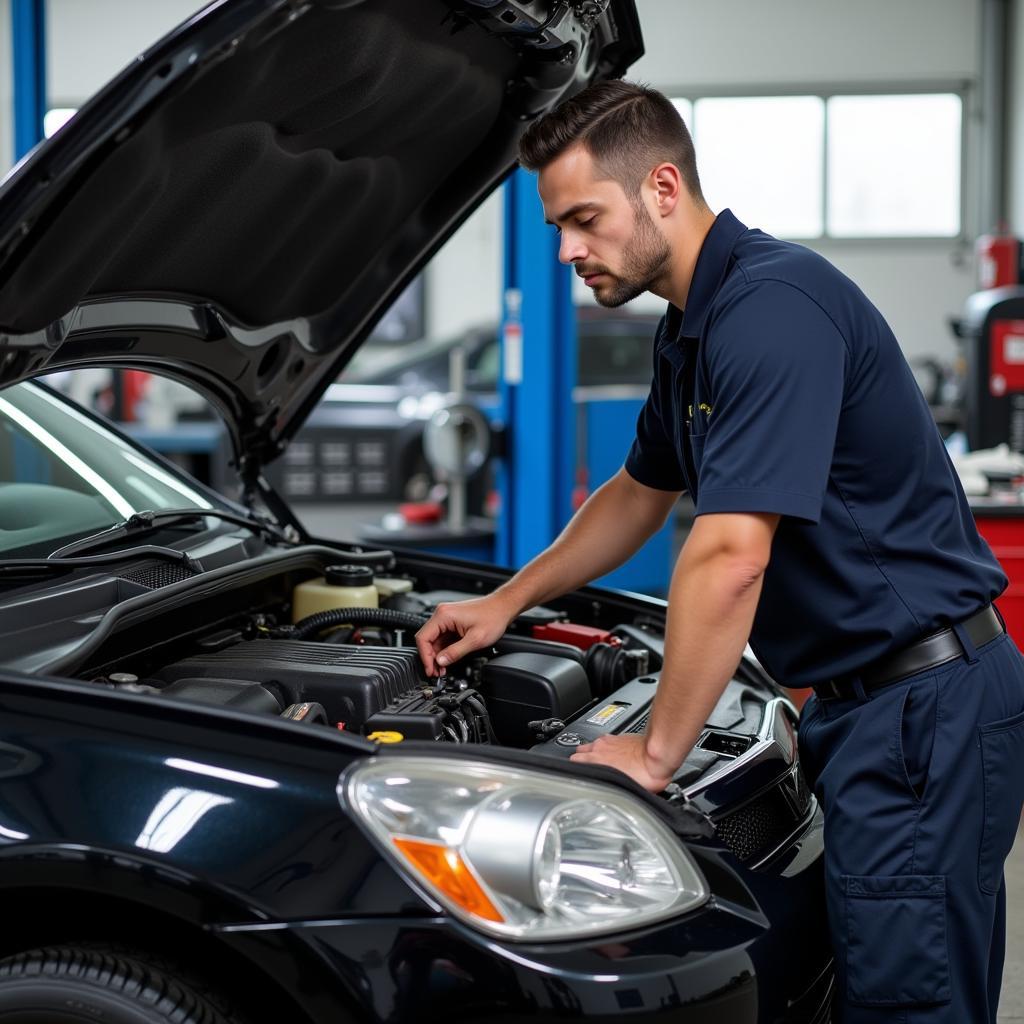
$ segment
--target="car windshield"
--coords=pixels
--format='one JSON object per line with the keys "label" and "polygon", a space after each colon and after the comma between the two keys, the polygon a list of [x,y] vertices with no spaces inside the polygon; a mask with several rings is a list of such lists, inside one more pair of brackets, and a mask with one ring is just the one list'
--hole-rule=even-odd
{"label": "car windshield", "polygon": [[191,507],[210,508],[212,503],[176,474],[151,460],[102,425],[44,387],[25,382],[0,391],[0,555],[6,557],[45,554],[62,542],[111,526],[138,511]]}

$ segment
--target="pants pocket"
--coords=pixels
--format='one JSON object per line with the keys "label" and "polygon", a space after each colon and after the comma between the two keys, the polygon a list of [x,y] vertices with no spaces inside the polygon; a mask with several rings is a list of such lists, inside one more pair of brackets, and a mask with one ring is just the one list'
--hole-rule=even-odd
{"label": "pants pocket", "polygon": [[906,782],[917,802],[923,798],[932,758],[938,700],[938,684],[933,676],[927,676],[911,684],[906,690],[902,698],[896,736],[898,761]]}
{"label": "pants pocket", "polygon": [[850,1003],[867,1006],[911,1006],[943,1003],[951,1000],[946,924],[946,878],[942,875],[866,876],[842,875],[847,931],[846,939],[847,999]]}
{"label": "pants pocket", "polygon": [[983,817],[978,869],[979,886],[985,893],[996,894],[1001,886],[1004,865],[1017,833],[1024,796],[1024,711],[1014,716],[978,727],[982,762],[983,792]]}

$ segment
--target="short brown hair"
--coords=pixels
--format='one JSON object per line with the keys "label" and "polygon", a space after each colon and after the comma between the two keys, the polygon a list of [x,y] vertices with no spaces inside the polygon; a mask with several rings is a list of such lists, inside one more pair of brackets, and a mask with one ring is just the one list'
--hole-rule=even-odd
{"label": "short brown hair", "polygon": [[581,143],[607,176],[619,182],[628,194],[636,195],[649,171],[661,162],[672,162],[679,170],[690,194],[699,205],[705,205],[696,165],[695,151],[689,131],[676,108],[664,94],[641,84],[616,80],[594,84],[567,100],[532,124],[523,135],[519,147],[519,161],[529,171],[540,170],[577,142]]}

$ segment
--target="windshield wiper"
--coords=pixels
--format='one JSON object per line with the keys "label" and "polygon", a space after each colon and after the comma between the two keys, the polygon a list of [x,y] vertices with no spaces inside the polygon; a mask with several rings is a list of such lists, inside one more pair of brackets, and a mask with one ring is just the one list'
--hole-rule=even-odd
{"label": "windshield wiper", "polygon": [[48,559],[58,559],[102,547],[115,540],[155,530],[162,526],[210,517],[243,526],[258,534],[266,534],[269,538],[282,542],[290,542],[285,532],[268,521],[238,513],[217,509],[186,508],[154,511],[150,510],[138,512],[112,527],[64,545],[50,553]]}
{"label": "windshield wiper", "polygon": [[54,575],[80,568],[87,568],[144,557],[165,559],[179,564],[193,574],[201,572],[203,566],[186,552],[158,545],[138,545],[130,548],[112,552],[94,554],[84,557],[60,557],[13,559],[0,561],[0,577],[32,577]]}

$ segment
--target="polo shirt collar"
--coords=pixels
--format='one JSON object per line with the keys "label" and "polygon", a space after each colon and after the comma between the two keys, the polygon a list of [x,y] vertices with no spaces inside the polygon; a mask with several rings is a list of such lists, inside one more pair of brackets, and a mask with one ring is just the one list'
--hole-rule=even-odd
{"label": "polo shirt collar", "polygon": [[748,230],[727,207],[718,214],[703,242],[696,264],[679,331],[680,336],[694,338],[700,337],[711,303],[720,287],[726,272],[735,243],[742,234]]}

